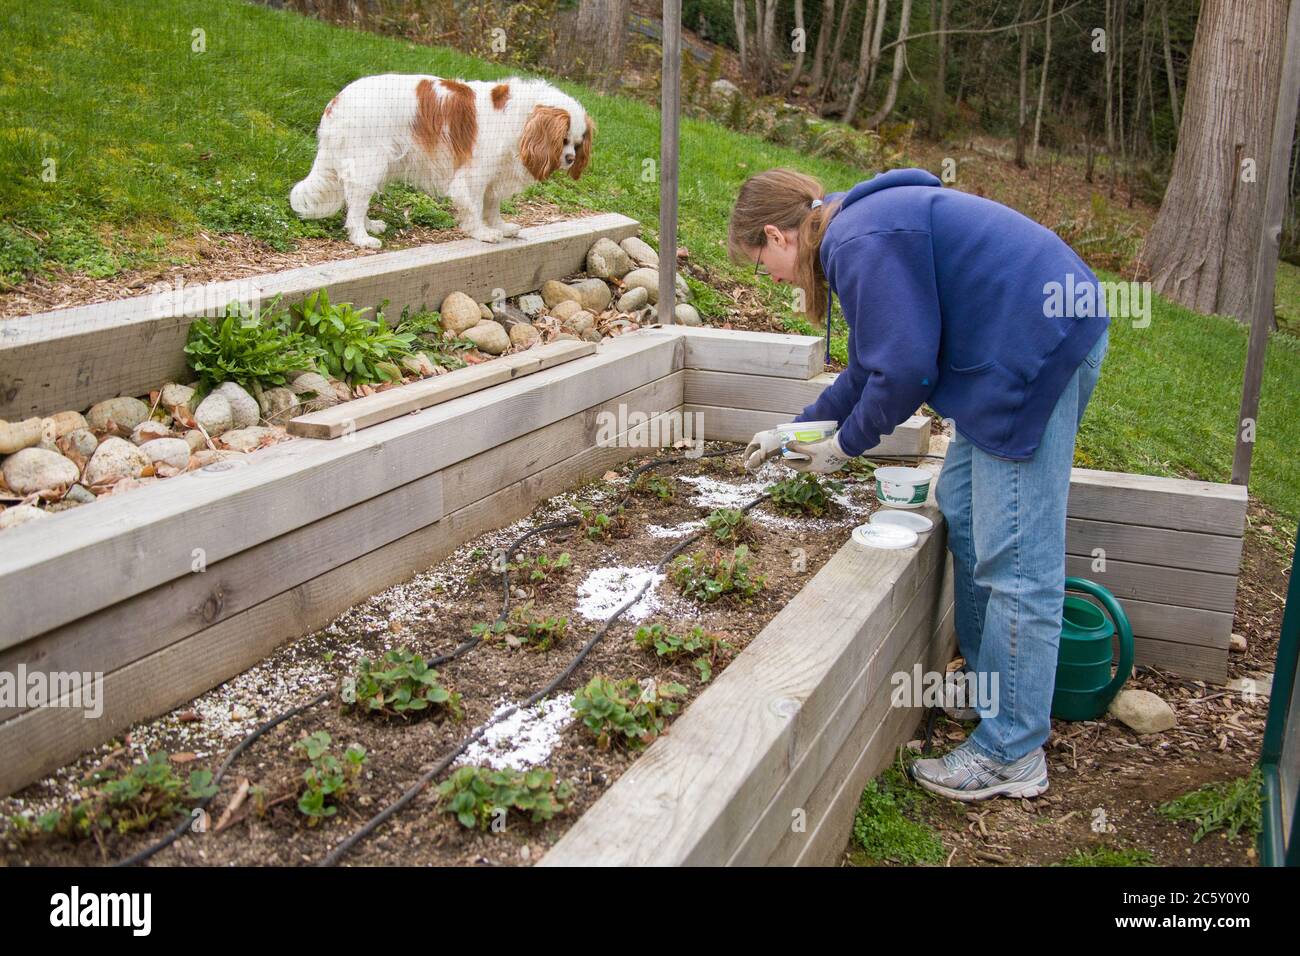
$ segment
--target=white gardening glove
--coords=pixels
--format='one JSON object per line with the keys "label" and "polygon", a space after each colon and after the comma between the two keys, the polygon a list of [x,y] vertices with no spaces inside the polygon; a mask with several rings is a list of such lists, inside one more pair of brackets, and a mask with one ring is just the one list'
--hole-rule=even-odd
{"label": "white gardening glove", "polygon": [[745,454],[745,468],[751,472],[761,467],[765,460],[781,450],[781,437],[775,428],[756,433],[746,449]]}
{"label": "white gardening glove", "polygon": [[841,468],[851,458],[840,445],[837,433],[830,437],[816,442],[791,442],[786,445],[786,451],[808,457],[803,459],[787,458],[783,459],[790,467],[801,472],[809,472],[821,474],[831,473]]}

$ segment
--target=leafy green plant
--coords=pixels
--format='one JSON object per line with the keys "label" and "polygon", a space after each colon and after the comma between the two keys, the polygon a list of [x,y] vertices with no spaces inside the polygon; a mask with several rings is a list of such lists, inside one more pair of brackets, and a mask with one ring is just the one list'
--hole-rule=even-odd
{"label": "leafy green plant", "polygon": [[1262,812],[1262,774],[1256,766],[1248,775],[1232,780],[1208,784],[1159,806],[1156,811],[1169,820],[1194,822],[1198,825],[1192,841],[1196,843],[1212,832],[1225,829],[1225,839],[1235,840],[1242,830],[1252,837],[1259,830]]}
{"label": "leafy green plant", "polygon": [[416,336],[427,336],[433,338],[441,338],[444,330],[440,313],[422,308],[414,311],[408,306],[403,308],[396,330],[400,334],[410,334]]}
{"label": "leafy green plant", "polygon": [[666,501],[675,498],[676,486],[674,480],[668,477],[642,472],[633,482],[631,486],[632,490],[641,494],[653,496]]}
{"label": "leafy green plant", "polygon": [[589,539],[607,539],[626,536],[630,530],[623,505],[617,506],[612,513],[597,512],[593,507],[584,503],[578,503],[576,506],[580,513],[580,530]]}
{"label": "leafy green plant", "polygon": [[822,478],[813,472],[804,472],[790,478],[777,481],[766,489],[774,505],[780,510],[792,513],[819,516],[825,512],[831,503],[831,494],[843,491],[843,483],[837,480]]}
{"label": "leafy green plant", "polygon": [[740,544],[728,556],[718,550],[701,550],[675,558],[668,574],[685,596],[702,603],[709,603],[727,595],[733,595],[742,601],[750,599],[765,587],[765,576],[751,575],[748,546]]}
{"label": "leafy green plant", "polygon": [[187,812],[184,799],[200,800],[216,793],[210,770],[191,771],[187,782],[176,775],[167,752],[155,751],[145,761],[135,764],[122,775],[114,777],[107,771],[95,771],[89,778],[78,799],[71,806],[50,811],[37,818],[36,825],[43,833],[70,839],[79,839],[105,832],[127,833],[146,829],[157,819],[171,817]]}
{"label": "leafy green plant", "polygon": [[530,559],[526,558],[510,565],[510,571],[526,571],[529,583],[543,585],[554,577],[564,577],[572,567],[572,558],[568,552],[562,552],[559,556],[553,559],[543,554]]}
{"label": "leafy green plant", "polygon": [[854,841],[869,858],[879,861],[890,861],[907,865],[936,864],[943,861],[943,845],[929,828],[905,817],[905,811],[913,809],[917,802],[916,792],[909,787],[903,772],[892,766],[884,774],[868,783],[862,793],[853,826]]}
{"label": "leafy green plant", "polygon": [[250,390],[255,382],[267,388],[284,385],[289,373],[315,369],[324,352],[313,340],[287,327],[288,313],[278,309],[279,296],[259,313],[242,303],[227,304],[224,317],[212,320],[201,318],[194,321],[189,328],[185,350],[188,365],[198,379],[198,392],[201,397],[224,381],[233,381]]}
{"label": "leafy green plant", "polygon": [[325,289],[320,289],[292,308],[297,330],[312,335],[322,348],[322,363],[330,376],[344,380],[353,385],[403,380],[401,370],[396,363],[402,358],[412,354],[416,333],[391,330],[381,312],[373,319],[364,316],[370,309],[357,310],[350,303],[332,304]]}
{"label": "leafy green plant", "polygon": [[296,742],[293,749],[311,764],[303,774],[303,788],[299,793],[298,809],[307,819],[308,826],[314,826],[337,813],[337,803],[344,797],[359,774],[367,759],[365,749],[355,744],[348,747],[341,761],[330,752],[333,738],[325,731],[317,731]]}
{"label": "leafy green plant", "polygon": [[428,666],[422,656],[404,648],[386,651],[380,665],[366,657],[362,658],[353,674],[344,684],[345,706],[360,708],[364,713],[403,717],[425,713],[448,714],[457,719],[461,719],[460,695],[449,690],[439,681],[439,672]]}
{"label": "leafy green plant", "polygon": [[561,617],[541,616],[534,611],[534,602],[530,600],[512,609],[509,618],[509,633],[505,639],[510,647],[527,646],[532,650],[545,651],[565,637],[569,619]]}
{"label": "leafy green plant", "polygon": [[1153,865],[1153,857],[1150,851],[1138,848],[1121,848],[1106,846],[1077,848],[1055,865],[1073,867],[1139,867]]}
{"label": "leafy green plant", "polygon": [[752,540],[755,536],[752,523],[745,512],[734,508],[719,508],[710,513],[705,520],[705,526],[715,539],[725,544],[735,544],[748,540]]}
{"label": "leafy green plant", "polygon": [[597,675],[575,694],[572,706],[576,715],[596,738],[598,747],[606,749],[616,742],[632,749],[639,749],[649,744],[664,730],[667,718],[677,711],[678,705],[671,699],[687,693],[684,686],[674,682],[661,684],[652,680],[644,685],[631,677],[616,681]]}
{"label": "leafy green plant", "polygon": [[638,628],[634,636],[635,643],[643,649],[653,649],[658,656],[672,661],[684,656],[692,656],[692,664],[696,669],[703,684],[711,679],[713,668],[722,650],[731,650],[731,645],[714,635],[706,633],[701,625],[695,625],[686,636],[671,633],[663,624],[655,623],[648,627],[644,626]]}
{"label": "leafy green plant", "polygon": [[496,770],[489,767],[465,766],[458,769],[438,787],[440,812],[454,814],[458,821],[467,828],[487,829],[499,810],[527,813],[533,823],[546,821],[563,811],[574,792],[574,786],[568,781],[557,782],[554,772],[536,768],[525,770],[504,769]]}

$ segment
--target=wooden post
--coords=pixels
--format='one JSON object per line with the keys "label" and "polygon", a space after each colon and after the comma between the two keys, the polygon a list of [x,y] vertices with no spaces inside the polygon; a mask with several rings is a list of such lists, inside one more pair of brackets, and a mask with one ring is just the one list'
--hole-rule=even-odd
{"label": "wooden post", "polygon": [[657,313],[660,324],[672,324],[675,320],[675,289],[678,203],[678,179],[681,41],[681,0],[663,0],[661,95],[660,210],[659,237],[659,288]]}
{"label": "wooden post", "polygon": [[[1248,484],[1255,437],[1254,423],[1257,418],[1268,338],[1275,324],[1274,302],[1275,280],[1284,210],[1288,199],[1288,185],[1291,150],[1300,93],[1300,0],[1292,0],[1289,11],[1284,57],[1276,109],[1265,206],[1263,234],[1257,250],[1252,308],[1252,318],[1231,480],[1236,484]],[[1250,441],[1243,437],[1247,421],[1252,423]]]}

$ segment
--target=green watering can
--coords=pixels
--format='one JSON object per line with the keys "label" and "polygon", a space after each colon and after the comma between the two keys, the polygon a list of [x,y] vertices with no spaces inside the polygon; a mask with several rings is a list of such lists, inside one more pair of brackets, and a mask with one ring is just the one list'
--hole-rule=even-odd
{"label": "green watering can", "polygon": [[[1064,600],[1063,619],[1051,712],[1053,717],[1065,720],[1091,720],[1100,718],[1131,673],[1134,653],[1133,636],[1129,620],[1117,601],[1107,589],[1089,580],[1070,577],[1065,580],[1065,590],[1091,595],[1101,603],[1110,618],[1088,600],[1067,594]],[[1111,675],[1112,641],[1117,627],[1119,636],[1120,658],[1117,670]]]}

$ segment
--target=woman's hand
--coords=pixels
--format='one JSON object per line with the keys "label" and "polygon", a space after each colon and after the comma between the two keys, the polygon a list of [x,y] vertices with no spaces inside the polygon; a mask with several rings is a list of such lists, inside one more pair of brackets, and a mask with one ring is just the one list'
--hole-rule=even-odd
{"label": "woman's hand", "polygon": [[791,442],[786,445],[786,451],[807,456],[801,459],[789,458],[783,459],[790,467],[801,472],[811,472],[821,474],[831,473],[841,468],[851,458],[844,451],[839,442],[837,433],[828,438],[815,442]]}
{"label": "woman's hand", "polygon": [[750,471],[758,470],[767,458],[779,451],[781,447],[781,437],[774,428],[756,433],[746,449],[745,456],[745,468]]}

